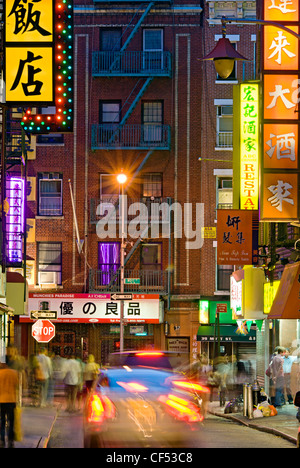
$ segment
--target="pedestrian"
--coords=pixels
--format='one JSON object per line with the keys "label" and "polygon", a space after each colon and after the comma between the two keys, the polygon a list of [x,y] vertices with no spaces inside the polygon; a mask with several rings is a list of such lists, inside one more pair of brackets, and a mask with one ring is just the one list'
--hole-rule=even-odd
{"label": "pedestrian", "polygon": [[287,348],[284,357],[283,369],[284,371],[284,386],[285,384],[284,392],[285,398],[287,398],[289,404],[293,404],[293,398],[291,388],[291,370],[293,362],[296,360],[296,356],[291,356],[290,354],[290,350],[291,349]]}
{"label": "pedestrian", "polygon": [[71,355],[67,361],[65,365],[65,378],[64,378],[66,397],[66,401],[67,405],[66,410],[68,412],[76,412],[76,402],[78,389],[80,384],[81,376],[81,367],[78,361],[76,360],[74,355]]}
{"label": "pedestrian", "polygon": [[49,386],[50,378],[52,378],[52,365],[51,360],[47,354],[47,350],[45,348],[41,348],[43,349],[40,349],[37,357],[38,362],[39,362],[41,374],[40,382],[41,388],[41,398],[40,405],[41,407],[45,407],[48,401],[48,390]]}
{"label": "pedestrian", "polygon": [[87,393],[91,390],[93,383],[97,377],[98,376],[100,365],[95,362],[95,358],[91,353],[88,357],[88,361],[84,369],[84,377]]}
{"label": "pedestrian", "polygon": [[31,399],[31,405],[36,407],[39,406],[40,402],[40,385],[38,379],[38,373],[39,363],[36,356],[33,354],[29,357],[28,366],[28,383],[29,395]]}
{"label": "pedestrian", "polygon": [[19,382],[18,373],[15,369],[10,369],[7,364],[0,364],[0,412],[1,418],[0,443],[0,447],[5,447],[6,425],[7,424],[8,447],[13,449],[14,445],[14,421],[16,405],[17,401],[17,397]]}
{"label": "pedestrian", "polygon": [[294,398],[297,392],[300,391],[300,351],[298,351],[296,358],[293,363],[291,369],[291,390],[293,398]]}
{"label": "pedestrian", "polygon": [[275,396],[274,407],[282,407],[283,403],[284,389],[284,372],[283,368],[284,360],[283,356],[285,352],[285,348],[279,346],[277,349],[277,354],[274,356],[270,365],[272,379],[275,389]]}

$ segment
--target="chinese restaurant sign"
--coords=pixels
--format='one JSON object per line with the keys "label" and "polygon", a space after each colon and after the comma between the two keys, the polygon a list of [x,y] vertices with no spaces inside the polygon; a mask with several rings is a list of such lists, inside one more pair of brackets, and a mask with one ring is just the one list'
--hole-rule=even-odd
{"label": "chinese restaurant sign", "polygon": [[23,241],[25,229],[24,216],[25,190],[24,192],[24,180],[16,177],[11,177],[6,179],[6,196],[9,208],[6,218],[6,254],[9,266],[17,266],[21,264],[23,259]]}
{"label": "chinese restaurant sign", "polygon": [[[80,323],[120,323],[120,318],[121,308],[120,301],[113,301],[110,294],[49,294],[29,293],[28,306],[28,311],[45,310],[57,311],[57,322]],[[124,318],[127,322],[138,323],[162,323],[162,309],[160,306],[159,295],[133,294],[132,300],[124,301]],[[19,321],[27,322],[31,321],[29,317],[24,317]]]}
{"label": "chinese restaurant sign", "polygon": [[[22,126],[27,133],[69,132],[73,130],[73,0],[5,0],[5,39],[4,46],[6,103],[11,106],[20,105],[28,108],[22,120]],[[30,111],[32,107],[44,108],[50,106],[55,106],[55,114],[45,113],[40,114],[35,111]]]}
{"label": "chinese restaurant sign", "polygon": [[[299,213],[298,187],[299,171],[298,151],[299,139],[298,105],[299,97],[299,40],[289,32],[276,26],[271,25],[262,27],[263,41],[263,92],[262,141],[261,176],[261,213],[260,220],[265,221],[279,221],[286,222],[298,219]],[[299,0],[284,1],[280,0],[264,0],[264,20],[276,22],[299,34]]]}
{"label": "chinese restaurant sign", "polygon": [[242,83],[240,86],[240,169],[240,208],[244,210],[258,210],[259,190],[259,86],[255,83]]}
{"label": "chinese restaurant sign", "polygon": [[254,265],[258,263],[258,232],[257,211],[247,210],[226,210],[220,209],[217,213],[217,265]]}

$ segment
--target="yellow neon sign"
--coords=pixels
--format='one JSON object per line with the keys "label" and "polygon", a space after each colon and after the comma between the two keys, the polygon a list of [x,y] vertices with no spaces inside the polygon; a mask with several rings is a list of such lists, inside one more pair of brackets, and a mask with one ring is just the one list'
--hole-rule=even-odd
{"label": "yellow neon sign", "polygon": [[259,197],[259,87],[257,83],[242,83],[240,86],[240,170],[240,209],[257,210]]}

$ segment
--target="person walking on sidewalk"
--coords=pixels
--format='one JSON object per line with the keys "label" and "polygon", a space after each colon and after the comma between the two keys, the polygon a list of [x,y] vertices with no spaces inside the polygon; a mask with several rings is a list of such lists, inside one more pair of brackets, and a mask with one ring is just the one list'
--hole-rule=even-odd
{"label": "person walking on sidewalk", "polygon": [[283,368],[284,360],[283,355],[285,352],[285,348],[281,347],[277,347],[277,353],[274,357],[270,365],[271,369],[272,378],[275,388],[275,400],[274,407],[280,407],[283,405],[284,383],[284,372]]}
{"label": "person walking on sidewalk", "polygon": [[285,398],[287,398],[289,404],[293,404],[293,398],[291,388],[291,370],[293,362],[296,360],[296,357],[290,355],[290,351],[287,347],[284,357],[284,362],[283,366],[284,374],[285,394]]}
{"label": "person walking on sidewalk", "polygon": [[0,415],[1,413],[0,447],[5,447],[6,423],[7,420],[8,434],[8,444],[9,448],[14,447],[14,416],[17,400],[17,394],[19,382],[18,373],[15,369],[10,369],[6,364],[0,364]]}

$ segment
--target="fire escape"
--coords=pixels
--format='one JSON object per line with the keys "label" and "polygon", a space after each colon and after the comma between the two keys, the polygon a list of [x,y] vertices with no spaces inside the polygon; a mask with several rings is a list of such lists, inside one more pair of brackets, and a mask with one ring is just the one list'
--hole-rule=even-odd
{"label": "fire escape", "polygon": [[[171,63],[171,54],[167,51],[137,51],[127,50],[130,44],[154,6],[158,4],[169,4],[170,0],[151,1],[146,3],[134,0],[129,2],[131,7],[136,6],[135,12],[122,34],[123,45],[118,51],[116,46],[112,51],[94,51],[92,58],[92,77],[134,77],[132,89],[122,105],[119,114],[111,124],[93,124],[91,130],[91,150],[138,150],[147,151],[133,178],[134,179],[149,159],[154,150],[170,150],[171,138],[171,130],[169,125],[155,124],[140,125],[129,123],[132,113],[155,78],[166,77],[170,78],[172,74]],[[143,240],[149,238],[149,230],[150,224],[145,223],[145,227],[141,235],[133,244],[125,259],[126,273],[128,279],[140,276],[140,282],[139,286],[129,281],[125,285],[125,292],[168,294],[169,289],[170,273],[166,271],[144,271],[135,269],[138,261],[138,256],[134,255]],[[104,289],[101,281],[102,271],[90,269],[89,291],[98,291]],[[106,290],[113,291],[119,290],[120,284],[120,269],[113,274],[109,284],[104,285]],[[97,214],[97,207],[100,201],[92,198],[90,207],[91,219],[91,224],[95,224],[101,219]],[[171,198],[158,200],[167,212],[167,208],[171,203]],[[171,219],[164,218],[163,213],[157,222],[167,223],[170,229]],[[149,199],[147,203],[151,210],[151,204],[158,201]],[[108,3],[123,3],[125,2],[116,0]],[[97,4],[102,1],[93,0]],[[118,205],[115,209],[118,213]]]}

